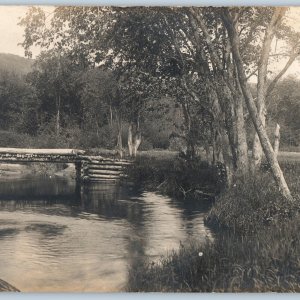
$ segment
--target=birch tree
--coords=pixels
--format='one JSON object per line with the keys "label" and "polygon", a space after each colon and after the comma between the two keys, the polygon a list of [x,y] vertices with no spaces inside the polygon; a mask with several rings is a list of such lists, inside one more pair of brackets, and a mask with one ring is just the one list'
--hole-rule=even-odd
{"label": "birch tree", "polygon": [[[248,84],[243,61],[241,57],[239,48],[240,44],[238,35],[235,24],[235,18],[228,8],[222,8],[222,16],[224,24],[227,30],[231,45],[231,49],[237,71],[240,84],[247,106],[250,115],[265,155],[269,164],[276,183],[282,195],[289,200],[293,199],[273,149],[266,131],[265,124],[261,117],[261,111],[256,106]],[[263,46],[264,51],[261,60],[262,66],[260,66],[260,76],[262,76],[260,84],[264,85],[265,82],[266,70],[265,64],[269,54],[264,52],[270,50],[269,46],[273,28],[266,36],[265,43]],[[284,14],[285,8],[275,8],[271,21],[271,26],[274,27],[280,20]],[[261,96],[263,100],[263,93]]]}

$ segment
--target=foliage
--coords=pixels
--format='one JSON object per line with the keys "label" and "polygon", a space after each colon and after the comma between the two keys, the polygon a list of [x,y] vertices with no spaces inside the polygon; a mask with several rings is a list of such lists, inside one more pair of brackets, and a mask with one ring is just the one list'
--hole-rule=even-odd
{"label": "foliage", "polygon": [[217,199],[206,220],[207,224],[223,228],[229,228],[235,231],[248,232],[253,232],[265,225],[271,224],[279,220],[283,221],[291,217],[300,212],[299,195],[300,193],[299,188],[300,184],[299,180],[300,164],[298,163],[283,163],[283,169],[290,183],[290,188],[294,195],[295,200],[291,203],[282,197],[274,186],[268,169],[257,174],[253,177],[246,180],[246,182],[239,182],[225,193],[220,195]]}
{"label": "foliage", "polygon": [[183,199],[187,198],[192,199],[213,198],[222,188],[224,184],[223,179],[220,175],[220,170],[216,167],[208,165],[207,162],[201,161],[200,159],[188,160],[178,157],[172,159],[168,156],[150,156],[147,151],[147,155],[138,156],[134,165],[128,171],[129,178],[137,185],[166,194]]}
{"label": "foliage", "polygon": [[299,119],[300,111],[300,95],[299,91],[300,87],[300,82],[296,78],[289,76],[277,84],[272,93],[269,97],[267,103],[269,114],[269,119],[276,123],[280,124],[281,130],[281,140],[284,145],[299,146],[300,128],[300,123]]}

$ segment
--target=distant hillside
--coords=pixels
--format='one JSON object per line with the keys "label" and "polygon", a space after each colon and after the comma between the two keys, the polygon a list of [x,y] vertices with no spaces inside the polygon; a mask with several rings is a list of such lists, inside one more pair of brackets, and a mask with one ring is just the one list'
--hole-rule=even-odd
{"label": "distant hillside", "polygon": [[21,57],[17,55],[4,53],[0,53],[0,71],[4,71],[13,72],[20,75],[24,75],[31,71],[34,60]]}

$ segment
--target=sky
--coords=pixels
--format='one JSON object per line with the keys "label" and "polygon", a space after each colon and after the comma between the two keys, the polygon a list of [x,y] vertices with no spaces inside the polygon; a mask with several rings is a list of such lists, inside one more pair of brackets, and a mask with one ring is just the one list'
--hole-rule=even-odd
{"label": "sky", "polygon": [[[0,5],[0,35],[1,39],[0,46],[0,53],[10,53],[18,55],[24,57],[24,51],[22,47],[17,43],[21,43],[23,39],[24,28],[18,25],[17,25],[21,18],[25,16],[28,6],[24,6]],[[300,7],[291,7],[287,15],[288,23],[300,32]],[[297,60],[290,68],[286,75],[293,74],[300,78],[300,64]],[[284,66],[284,61],[280,62],[276,62],[272,67],[274,74]],[[33,57],[39,54],[40,50],[38,47],[32,49]],[[49,12],[53,11],[53,6],[43,6],[44,9]]]}

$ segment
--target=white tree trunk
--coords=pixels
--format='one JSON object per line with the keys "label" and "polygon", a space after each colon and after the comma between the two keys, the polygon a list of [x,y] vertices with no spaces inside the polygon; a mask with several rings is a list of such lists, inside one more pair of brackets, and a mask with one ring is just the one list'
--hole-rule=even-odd
{"label": "white tree trunk", "polygon": [[233,24],[233,21],[227,8],[223,8],[223,14],[222,16],[224,24],[226,28],[231,42],[232,52],[237,69],[239,79],[242,91],[253,123],[261,143],[264,153],[271,168],[272,173],[275,181],[282,195],[289,200],[293,200],[289,189],[281,169],[279,165],[268,136],[265,127],[262,122],[259,113],[255,104],[249,87],[247,83],[247,79],[245,71],[239,49],[239,39],[238,34]]}
{"label": "white tree trunk", "polygon": [[280,141],[280,128],[279,124],[276,124],[275,133],[274,148],[274,152],[276,158],[278,156]]}
{"label": "white tree trunk", "polygon": [[244,118],[243,98],[241,94],[236,100],[235,106],[236,118],[236,131],[237,139],[236,137],[237,159],[237,175],[240,176],[246,176],[249,172],[249,165],[248,150],[247,137],[244,119]]}
{"label": "white tree trunk", "polygon": [[[271,49],[271,44],[275,34],[275,32],[286,10],[285,8],[276,8],[268,25],[266,29],[263,43],[260,58],[258,64],[258,72],[257,95],[257,108],[259,117],[263,126],[267,125],[266,124],[266,109],[265,104],[266,88],[267,70],[269,58],[269,54]],[[254,171],[260,167],[262,159],[263,152],[258,134],[256,132],[253,144],[252,155],[253,160],[252,165]]]}
{"label": "white tree trunk", "polygon": [[56,118],[56,135],[58,136],[60,133],[60,108],[57,109]]}
{"label": "white tree trunk", "polygon": [[118,131],[117,140],[117,152],[120,158],[123,158],[123,150],[122,133],[122,122],[121,117],[118,111],[116,109],[116,114],[115,112],[116,118]]}
{"label": "white tree trunk", "polygon": [[135,129],[133,123],[130,123],[128,130],[128,142],[129,156],[132,157],[136,157],[137,153],[137,151],[141,143],[142,139],[138,124]]}
{"label": "white tree trunk", "polygon": [[133,155],[133,137],[132,128],[132,124],[130,124],[128,130],[128,144],[129,156],[132,157]]}
{"label": "white tree trunk", "polygon": [[139,132],[137,132],[135,136],[135,141],[133,151],[133,156],[136,157],[137,155],[137,151],[140,145],[142,140],[141,137],[141,133]]}

